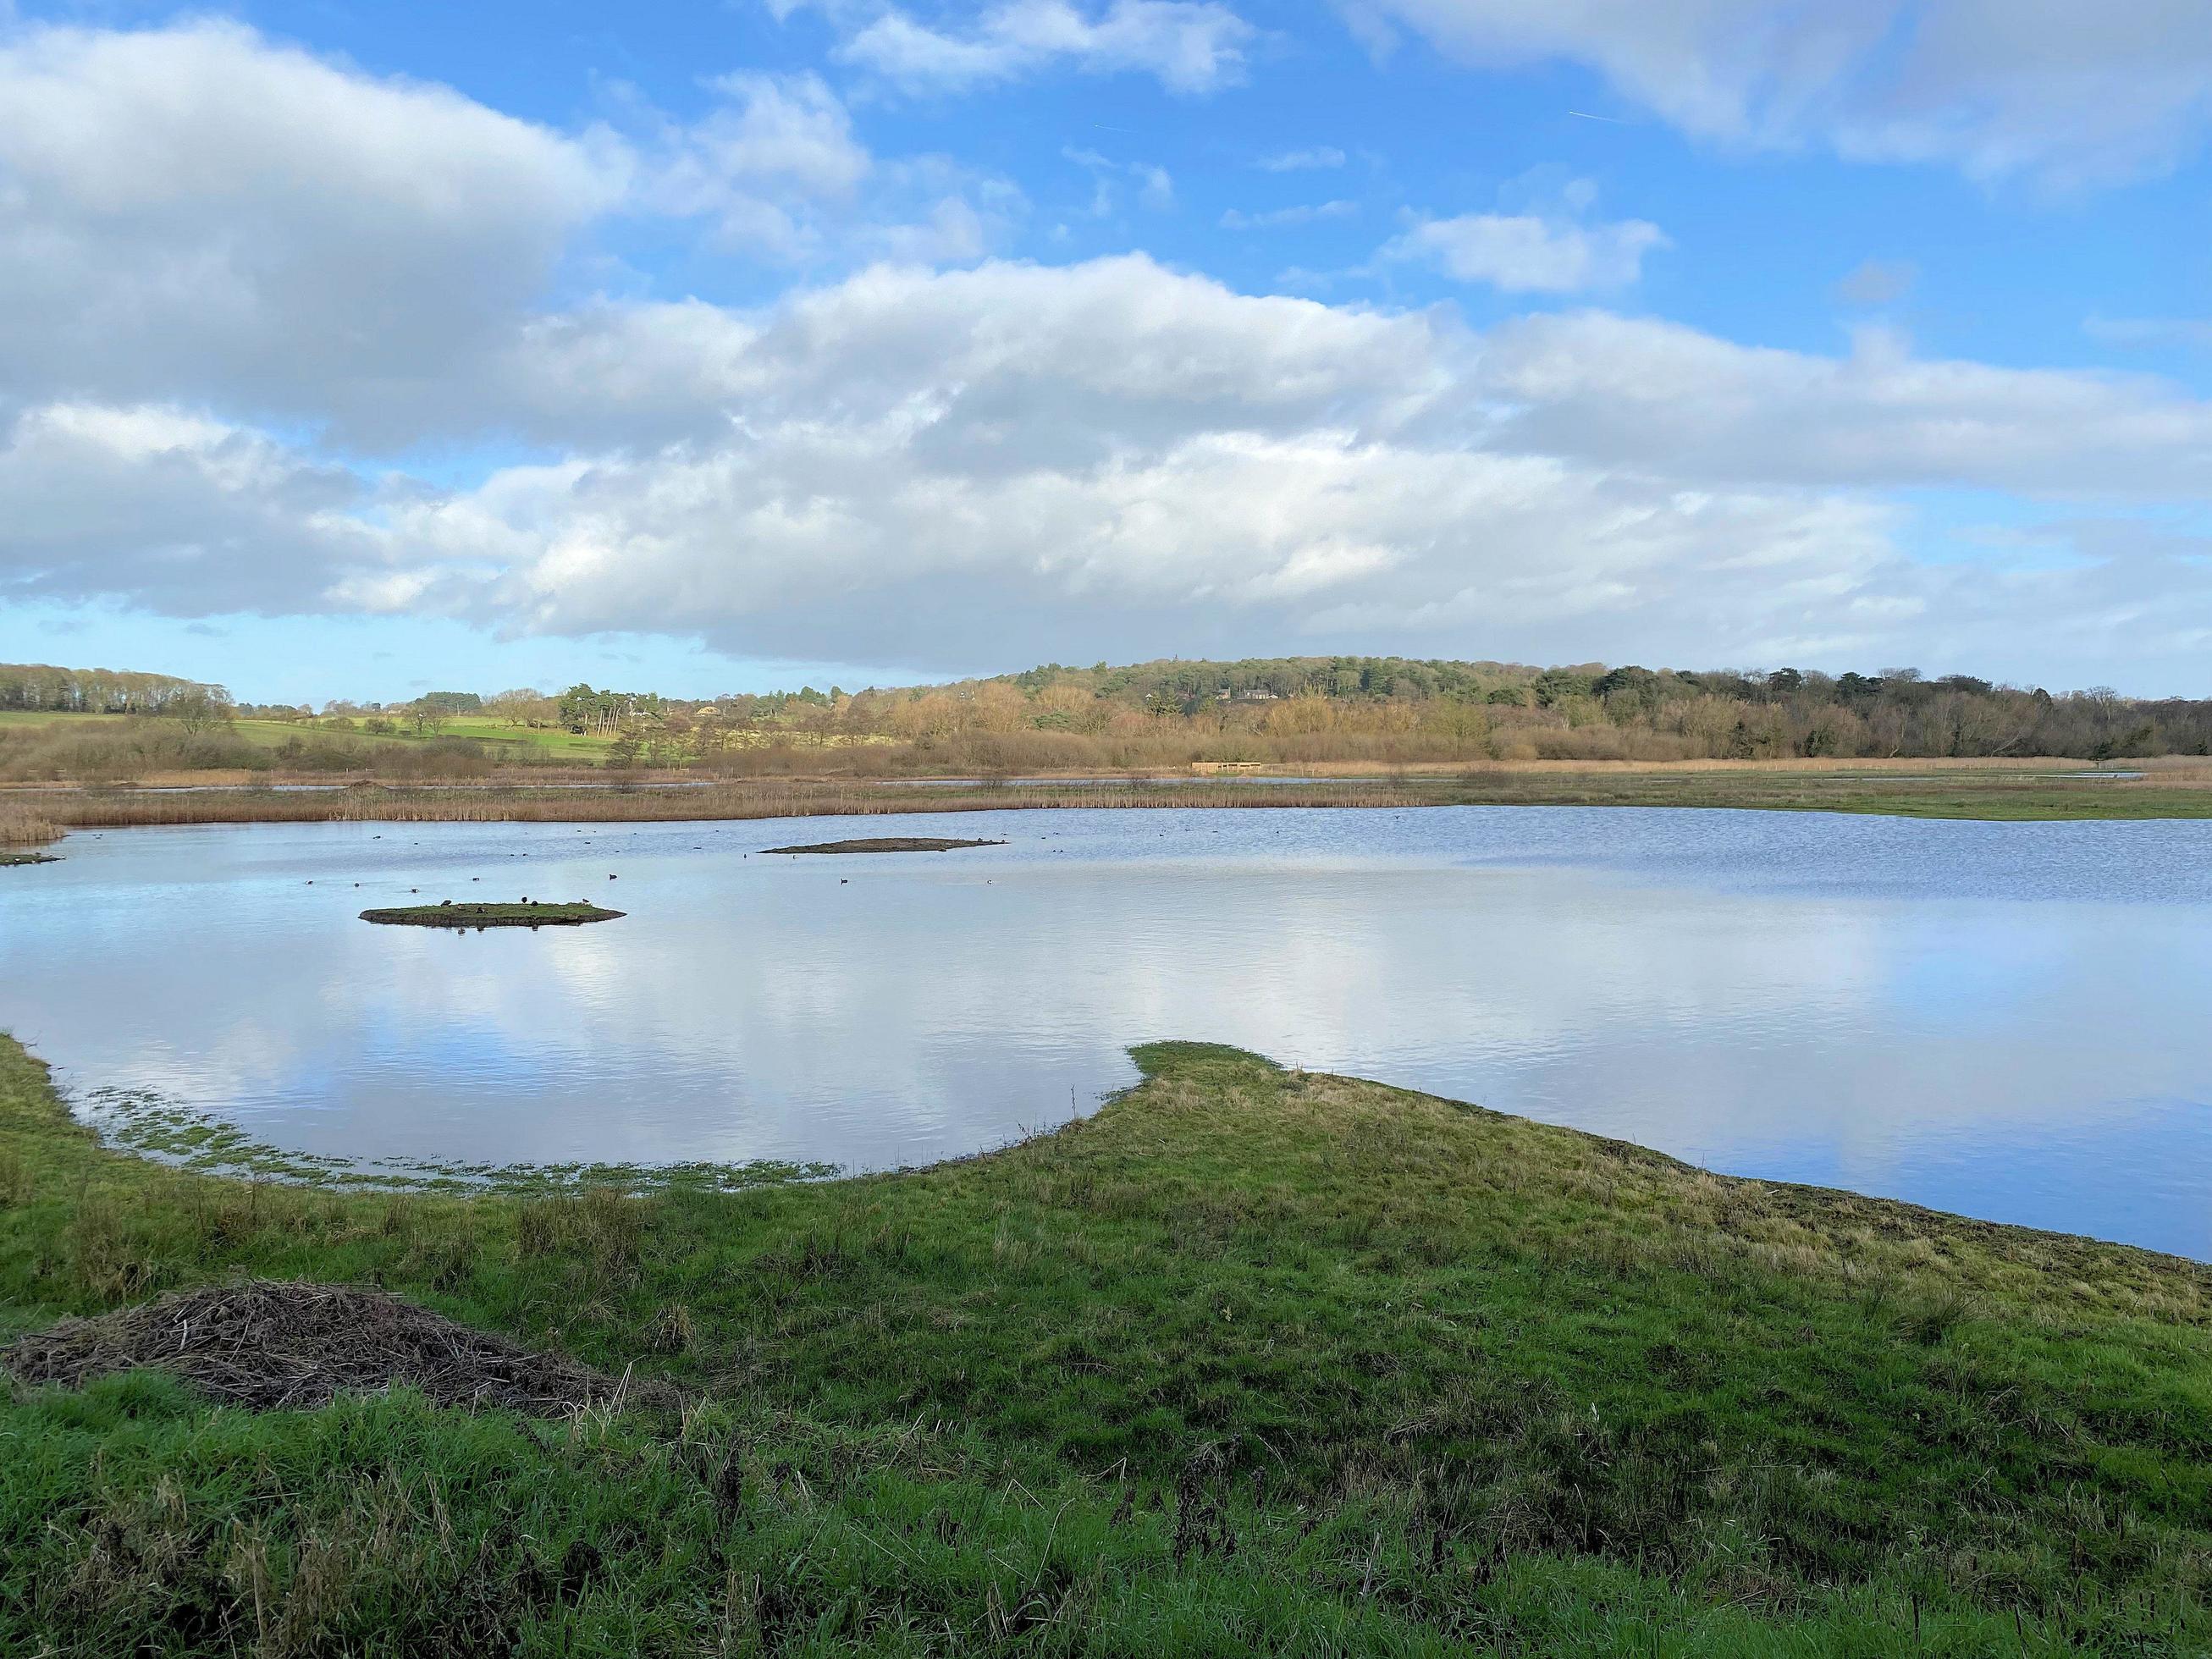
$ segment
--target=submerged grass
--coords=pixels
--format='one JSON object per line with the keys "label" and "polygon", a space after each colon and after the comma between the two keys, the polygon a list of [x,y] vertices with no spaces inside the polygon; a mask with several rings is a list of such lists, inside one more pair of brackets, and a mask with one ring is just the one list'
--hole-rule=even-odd
{"label": "submerged grass", "polygon": [[109,1088],[93,1091],[78,1102],[77,1115],[109,1146],[198,1175],[312,1188],[385,1192],[547,1196],[593,1189],[635,1195],[685,1186],[725,1192],[781,1182],[821,1179],[838,1173],[835,1164],[782,1160],[657,1164],[620,1163],[506,1164],[387,1157],[364,1161],[278,1148],[230,1124],[147,1091]]}
{"label": "submerged grass", "polygon": [[1718,1178],[1638,1148],[1199,1044],[1139,1049],[1145,1082],[1088,1121],[968,1164],[827,1184],[477,1196],[373,1194],[217,1179],[107,1151],[62,1110],[35,1061],[0,1041],[0,1337],[242,1275],[376,1286],[517,1342],[684,1389],[680,1413],[585,1411],[552,1431],[508,1413],[440,1409],[407,1391],[296,1412],[227,1411],[143,1372],[72,1392],[19,1391],[0,1416],[0,1649],[33,1652],[1510,1653],[1572,1655],[2203,1653],[2212,1634],[2212,1273],[2171,1258],[1831,1192]]}

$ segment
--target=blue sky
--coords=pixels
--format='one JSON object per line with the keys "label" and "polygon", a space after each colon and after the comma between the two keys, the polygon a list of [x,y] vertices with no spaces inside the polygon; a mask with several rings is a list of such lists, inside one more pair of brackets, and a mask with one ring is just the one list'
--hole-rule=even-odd
{"label": "blue sky", "polygon": [[1041,660],[1357,650],[1528,660],[1966,670],[2027,683],[2204,694],[2212,617],[2212,270],[2205,240],[2212,8],[2170,0],[1842,0],[1815,9],[1778,0],[1014,0],[988,6],[738,0],[720,6],[1,7],[0,265],[0,657],[158,668],[222,679],[248,698],[379,697],[590,678],[687,693],[999,672]]}

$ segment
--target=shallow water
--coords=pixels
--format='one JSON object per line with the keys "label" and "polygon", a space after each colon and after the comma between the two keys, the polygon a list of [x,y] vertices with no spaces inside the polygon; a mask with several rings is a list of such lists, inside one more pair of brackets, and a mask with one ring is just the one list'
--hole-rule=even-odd
{"label": "shallow water", "polygon": [[[881,1169],[962,1154],[1063,1120],[1134,1077],[1125,1046],[1159,1036],[1228,1041],[1300,1065],[1379,1078],[1641,1142],[1729,1172],[1820,1182],[2212,1258],[2212,823],[1983,823],[1680,809],[1449,808],[1416,810],[1065,810],[694,824],[298,824],[145,829],[70,836],[62,863],[0,872],[0,1023],[55,1064],[70,1091],[143,1090],[219,1115],[278,1146],[364,1161],[796,1160]],[[359,922],[370,905],[521,896],[611,903],[625,919],[582,929],[453,934]],[[775,859],[759,848],[862,835],[1006,836],[1010,845],[945,854]]]}

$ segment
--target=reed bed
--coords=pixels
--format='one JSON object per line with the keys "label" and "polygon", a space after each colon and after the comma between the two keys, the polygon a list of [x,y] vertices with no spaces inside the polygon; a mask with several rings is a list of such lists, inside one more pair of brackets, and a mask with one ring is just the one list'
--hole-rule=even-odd
{"label": "reed bed", "polygon": [[464,791],[373,787],[312,793],[216,789],[168,793],[99,791],[42,793],[36,811],[70,829],[261,822],[670,822],[1082,807],[1297,806],[1406,806],[1434,803],[1443,792],[1401,783],[1341,781],[1300,785],[1239,785],[1196,781],[1158,786],[911,787],[777,781],[678,789],[549,790],[524,787]]}
{"label": "reed bed", "polygon": [[388,783],[312,790],[198,787],[189,790],[26,787],[0,793],[0,836],[33,845],[67,829],[268,822],[670,822],[1068,808],[1400,808],[1443,805],[1690,807],[1856,812],[1918,817],[2031,820],[2212,817],[2212,775],[2177,768],[2132,781],[1923,762],[1914,771],[1746,762],[1661,768],[1490,764],[1455,771],[1270,782],[1228,777],[1140,778],[1040,783],[756,778],[672,787],[639,779],[589,789],[530,784]]}
{"label": "reed bed", "polygon": [[63,827],[42,811],[25,803],[0,800],[0,846],[21,847],[37,846],[55,840],[63,833]]}

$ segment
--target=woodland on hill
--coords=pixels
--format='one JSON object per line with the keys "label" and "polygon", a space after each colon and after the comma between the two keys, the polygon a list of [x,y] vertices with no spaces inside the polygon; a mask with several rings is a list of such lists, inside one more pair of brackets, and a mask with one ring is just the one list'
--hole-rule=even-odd
{"label": "woodland on hill", "polygon": [[[443,771],[532,762],[692,768],[736,774],[805,770],[875,773],[1172,768],[1203,762],[1298,763],[2064,757],[2100,762],[2160,754],[2212,754],[2212,699],[2138,699],[2101,688],[2055,694],[1958,674],[1653,670],[1593,664],[1543,668],[1495,662],[1341,656],[1041,667],[997,678],[848,693],[841,688],[691,700],[576,685],[565,691],[432,692],[403,703],[233,704],[222,687],[151,674],[0,665],[0,710],[128,714],[163,723],[121,738],[16,729],[0,740],[0,776],[98,775],[103,754],[125,770],[204,767],[329,770],[385,764]],[[562,736],[586,740],[588,751],[554,754],[547,744]],[[253,722],[256,742],[231,737],[232,720]],[[403,758],[389,738],[415,738]]]}

